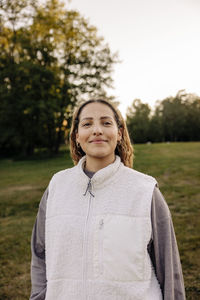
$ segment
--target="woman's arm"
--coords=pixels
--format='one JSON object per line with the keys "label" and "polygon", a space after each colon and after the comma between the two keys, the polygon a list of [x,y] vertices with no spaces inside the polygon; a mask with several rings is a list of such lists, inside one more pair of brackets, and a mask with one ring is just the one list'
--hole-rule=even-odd
{"label": "woman's arm", "polygon": [[156,275],[160,284],[163,295],[164,300],[185,300],[185,293],[183,277],[178,248],[170,212],[168,207],[159,189],[155,187],[153,195],[152,203],[151,216],[152,220],[153,240],[151,244],[150,254],[154,267],[155,267]]}
{"label": "woman's arm", "polygon": [[46,189],[41,200],[37,216],[36,221],[33,228],[31,244],[32,257],[31,266],[31,281],[32,287],[31,291],[30,300],[43,300],[45,299],[46,291],[46,274],[45,251],[45,229],[46,207],[46,203],[48,195],[48,189]]}

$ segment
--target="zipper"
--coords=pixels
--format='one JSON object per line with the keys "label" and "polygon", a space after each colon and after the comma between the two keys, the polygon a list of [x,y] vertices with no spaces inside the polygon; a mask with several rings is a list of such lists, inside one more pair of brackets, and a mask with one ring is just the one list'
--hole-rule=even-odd
{"label": "zipper", "polygon": [[99,222],[99,268],[100,274],[103,274],[103,233],[104,225],[104,221],[102,218]]}
{"label": "zipper", "polygon": [[92,197],[93,198],[94,196],[91,191],[91,178],[88,183],[88,185],[86,191],[84,195],[85,196],[87,195],[87,191],[89,193],[89,197],[88,204],[87,213],[85,221],[84,235],[83,246],[83,290],[84,300],[87,300],[87,259],[88,255],[87,251],[88,247],[88,238],[89,230],[91,219]]}

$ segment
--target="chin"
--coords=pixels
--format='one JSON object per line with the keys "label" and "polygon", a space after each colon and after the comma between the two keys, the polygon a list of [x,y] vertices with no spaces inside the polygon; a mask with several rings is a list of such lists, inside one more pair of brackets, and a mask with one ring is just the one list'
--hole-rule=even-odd
{"label": "chin", "polygon": [[97,153],[93,155],[91,155],[95,158],[104,158],[108,156],[107,154],[103,153]]}
{"label": "chin", "polygon": [[[104,152],[102,151],[97,152],[99,151],[94,152],[96,153],[88,153],[88,156],[99,159],[104,159],[105,158],[110,157],[114,154]],[[115,154],[114,155],[115,157]]]}

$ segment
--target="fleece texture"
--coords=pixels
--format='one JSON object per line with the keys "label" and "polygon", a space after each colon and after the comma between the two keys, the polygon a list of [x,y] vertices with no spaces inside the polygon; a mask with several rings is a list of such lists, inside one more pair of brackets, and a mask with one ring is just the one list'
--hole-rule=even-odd
{"label": "fleece texture", "polygon": [[77,166],[57,173],[53,177],[49,186],[49,193],[47,201],[46,224],[46,245],[47,287],[46,300],[122,300],[162,300],[161,291],[147,250],[147,246],[152,236],[151,217],[151,199],[156,182],[154,178],[131,169],[124,166],[117,155],[115,162],[100,170],[90,180],[83,171],[83,166],[85,162],[85,156],[80,160]]}

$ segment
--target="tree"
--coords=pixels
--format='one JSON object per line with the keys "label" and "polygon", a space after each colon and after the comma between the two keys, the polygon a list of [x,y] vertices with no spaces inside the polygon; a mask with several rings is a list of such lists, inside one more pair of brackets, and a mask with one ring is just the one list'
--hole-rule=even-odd
{"label": "tree", "polygon": [[174,141],[186,141],[199,140],[200,138],[199,132],[200,126],[200,98],[196,95],[192,94],[188,94],[183,90],[179,90],[175,97],[170,97],[163,100],[160,104],[160,109],[162,113],[163,132],[165,140]]}
{"label": "tree", "polygon": [[113,85],[111,75],[113,64],[117,62],[117,54],[111,54],[109,47],[104,42],[103,38],[98,37],[96,28],[92,26],[76,11],[68,11],[59,0],[47,0],[43,6],[33,1],[23,0],[13,1],[2,1],[1,10],[0,88],[0,123],[1,129],[0,152],[14,151],[29,154],[33,153],[35,147],[46,147],[52,152],[57,153],[60,145],[64,138],[65,132],[69,129],[71,113],[78,101],[91,97],[106,97],[105,87]]}
{"label": "tree", "polygon": [[186,118],[185,122],[184,139],[188,141],[200,141],[200,97],[194,94],[186,94],[185,97],[185,106],[186,114],[185,118]]}
{"label": "tree", "polygon": [[162,113],[161,109],[159,105],[159,103],[158,102],[153,113],[151,113],[150,123],[149,130],[149,141],[154,142],[160,142],[164,141],[163,126]]}
{"label": "tree", "polygon": [[143,143],[149,141],[154,142],[173,141],[171,142],[182,141],[200,141],[200,97],[194,94],[186,93],[185,90],[179,90],[175,97],[169,97],[159,102],[158,101],[153,113],[147,104],[143,104],[139,99],[134,100],[132,106],[128,108],[127,115],[127,124],[132,140],[136,143]]}
{"label": "tree", "polygon": [[148,104],[143,104],[140,99],[135,99],[132,104],[132,106],[128,108],[127,113],[127,126],[130,134],[131,140],[135,142],[136,143],[143,143],[149,141],[150,115],[151,110]]}
{"label": "tree", "polygon": [[179,141],[183,140],[185,124],[186,117],[186,113],[183,95],[181,91],[179,91],[175,97],[171,97],[164,99],[161,103],[162,118],[165,140],[170,141]]}

